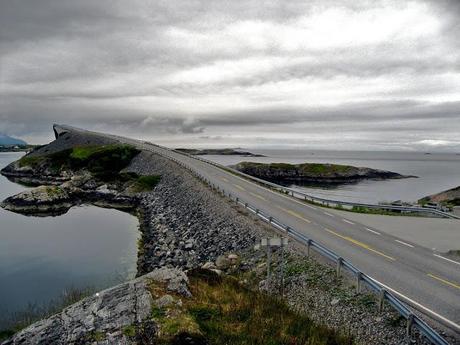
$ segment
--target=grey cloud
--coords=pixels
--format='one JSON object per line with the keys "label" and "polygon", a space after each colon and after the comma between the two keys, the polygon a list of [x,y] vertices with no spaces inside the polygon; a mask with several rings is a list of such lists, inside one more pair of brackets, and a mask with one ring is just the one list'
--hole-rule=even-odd
{"label": "grey cloud", "polygon": [[[363,139],[369,142],[378,137],[381,142],[394,140],[398,134],[424,132],[442,138],[460,130],[460,100],[454,89],[458,82],[460,59],[460,4],[457,0],[419,1],[428,5],[442,22],[441,32],[437,36],[413,42],[391,41],[354,47],[311,49],[288,52],[272,44],[260,47],[232,46],[227,49],[189,49],[195,42],[172,41],[167,34],[173,30],[182,30],[200,37],[223,32],[231,24],[242,20],[286,24],[325,8],[339,6],[336,1],[245,1],[182,1],[166,0],[151,2],[140,1],[44,0],[5,0],[0,2],[0,131],[24,135],[30,134],[47,136],[51,122],[61,122],[150,136],[196,137],[202,140],[225,140],[224,130],[252,131],[248,140],[253,139],[255,132],[260,131],[259,142],[266,142],[262,133],[271,133],[283,128],[287,135],[300,129],[313,134],[308,125],[325,135],[327,131],[373,133],[373,137]],[[396,78],[391,90],[363,92],[358,99],[342,100],[331,105],[289,104],[281,86],[278,94],[253,91],[265,86],[300,81],[306,84],[316,80],[333,80],[342,77],[344,88],[351,79],[364,85],[375,80]],[[280,63],[263,70],[253,70],[203,82],[170,80],[177,73],[225,61],[236,62],[246,59],[281,59]],[[340,7],[357,12],[389,4],[404,6],[400,1],[340,1]],[[398,80],[425,77],[407,85],[398,85]],[[224,106],[218,101],[225,98],[231,100]],[[445,80],[437,80],[440,75],[447,76]],[[142,107],[135,103],[146,100]],[[205,106],[214,97],[218,100]]]}

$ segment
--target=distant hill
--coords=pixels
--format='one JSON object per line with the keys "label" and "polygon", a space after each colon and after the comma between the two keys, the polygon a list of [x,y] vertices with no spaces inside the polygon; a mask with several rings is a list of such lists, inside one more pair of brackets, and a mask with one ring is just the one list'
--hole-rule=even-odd
{"label": "distant hill", "polygon": [[5,146],[26,145],[28,144],[24,141],[23,140],[14,138],[0,133],[0,145]]}

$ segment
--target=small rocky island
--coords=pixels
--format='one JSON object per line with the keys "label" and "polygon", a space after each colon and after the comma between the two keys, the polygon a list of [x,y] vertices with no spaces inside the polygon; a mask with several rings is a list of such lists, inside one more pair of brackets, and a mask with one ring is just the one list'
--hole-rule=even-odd
{"label": "small rocky island", "polygon": [[394,172],[363,167],[356,167],[352,166],[323,163],[305,163],[301,164],[273,163],[241,162],[232,167],[239,171],[252,176],[273,182],[286,183],[310,183],[331,184],[352,183],[364,180],[398,179],[415,177],[417,176],[406,176]]}
{"label": "small rocky island", "polygon": [[231,155],[249,157],[266,157],[263,155],[259,154],[255,154],[247,151],[243,151],[239,149],[226,148],[222,149],[195,149],[179,148],[175,150],[192,155]]}
{"label": "small rocky island", "polygon": [[460,206],[460,186],[453,188],[439,193],[428,196],[417,201],[421,204],[425,204],[429,202],[434,203],[439,203],[454,206]]}

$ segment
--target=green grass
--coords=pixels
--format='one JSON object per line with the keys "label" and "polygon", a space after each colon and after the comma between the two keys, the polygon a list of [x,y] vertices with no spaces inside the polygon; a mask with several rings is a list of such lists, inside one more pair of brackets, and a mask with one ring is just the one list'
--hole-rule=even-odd
{"label": "green grass", "polygon": [[45,160],[45,157],[41,156],[31,157],[26,155],[19,160],[19,165],[20,167],[24,167],[28,166],[33,167],[37,165]]}
{"label": "green grass", "polygon": [[244,162],[238,163],[241,170],[253,168],[263,168],[269,170],[280,170],[285,172],[290,171],[297,171],[301,174],[314,177],[316,176],[320,177],[326,176],[330,176],[339,173],[345,173],[351,171],[356,168],[351,166],[343,165],[332,164],[312,163],[294,164],[284,163],[270,163]]}
{"label": "green grass", "polygon": [[[189,273],[190,287],[193,297],[189,299],[182,299],[183,306],[172,305],[166,309],[164,315],[154,316],[154,320],[160,327],[158,344],[176,344],[178,337],[188,334],[209,344],[253,345],[257,344],[296,345],[306,344],[311,345],[349,345],[354,343],[350,337],[321,325],[316,324],[303,313],[294,311],[283,301],[274,297],[254,291],[240,285],[237,279],[227,276],[220,277],[208,271],[196,270]],[[152,295],[157,296],[159,289],[152,286]]]}
{"label": "green grass", "polygon": [[77,170],[83,168],[87,169],[96,176],[104,180],[109,180],[117,176],[121,170],[127,166],[131,161],[140,151],[131,145],[114,144],[110,145],[88,146],[81,146],[70,149],[64,150],[45,156],[28,156],[22,157],[19,161],[19,167],[29,166],[35,168],[40,165],[45,165],[54,173],[58,173],[67,169]]}
{"label": "green grass", "polygon": [[147,175],[143,176],[139,176],[136,180],[135,178],[134,189],[137,192],[142,192],[152,190],[159,182],[161,178],[159,175]]}

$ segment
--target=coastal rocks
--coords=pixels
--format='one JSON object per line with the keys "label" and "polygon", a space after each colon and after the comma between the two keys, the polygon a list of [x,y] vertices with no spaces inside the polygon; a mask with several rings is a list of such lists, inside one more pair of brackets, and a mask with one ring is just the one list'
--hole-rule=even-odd
{"label": "coastal rocks", "polygon": [[445,203],[447,204],[460,206],[460,186],[454,188],[435,194],[431,195],[419,200],[419,203],[425,203],[429,202],[434,203]]}
{"label": "coastal rocks", "polygon": [[78,188],[71,182],[69,181],[59,186],[42,186],[22,192],[16,195],[9,197],[2,202],[0,206],[7,210],[25,215],[42,216],[56,216],[66,213],[71,207],[87,203],[97,206],[107,208],[113,208],[127,211],[131,211],[136,207],[137,201],[137,197],[130,195],[126,195],[105,187],[101,189],[86,189]]}
{"label": "coastal rocks", "polygon": [[74,205],[74,201],[67,190],[58,186],[43,186],[28,190],[27,190],[14,196],[7,198],[1,205],[4,209],[25,214],[40,214],[44,213],[49,214],[60,214],[65,213],[68,209]]}
{"label": "coastal rocks", "polygon": [[394,172],[363,167],[359,167],[331,164],[308,163],[300,164],[274,163],[268,163],[270,164],[250,162],[241,162],[232,167],[236,170],[255,177],[271,181],[280,182],[303,182],[326,183],[346,183],[355,182],[366,179],[380,180],[383,179],[397,179],[413,177],[416,176],[405,176]]}
{"label": "coastal rocks", "polygon": [[72,305],[61,312],[47,319],[39,321],[19,332],[10,339],[2,343],[2,345],[35,344],[133,344],[133,334],[138,330],[148,331],[151,341],[153,341],[158,327],[150,318],[152,307],[156,305],[166,306],[175,302],[173,297],[167,294],[156,298],[150,292],[149,287],[152,282],[166,285],[168,290],[184,295],[191,296],[188,286],[188,279],[182,271],[171,269],[162,268],[131,281],[100,292],[77,303]]}
{"label": "coastal rocks", "polygon": [[219,256],[253,246],[257,238],[261,236],[261,232],[264,226],[255,226],[252,219],[241,213],[237,207],[220,197],[204,186],[187,171],[183,169],[178,169],[176,163],[150,152],[144,151],[136,157],[125,171],[139,174],[162,175],[161,181],[151,192],[139,194],[140,228],[142,235],[142,253],[138,259],[138,271],[140,275],[155,268],[164,266],[188,269],[200,267],[207,262],[214,262]]}

